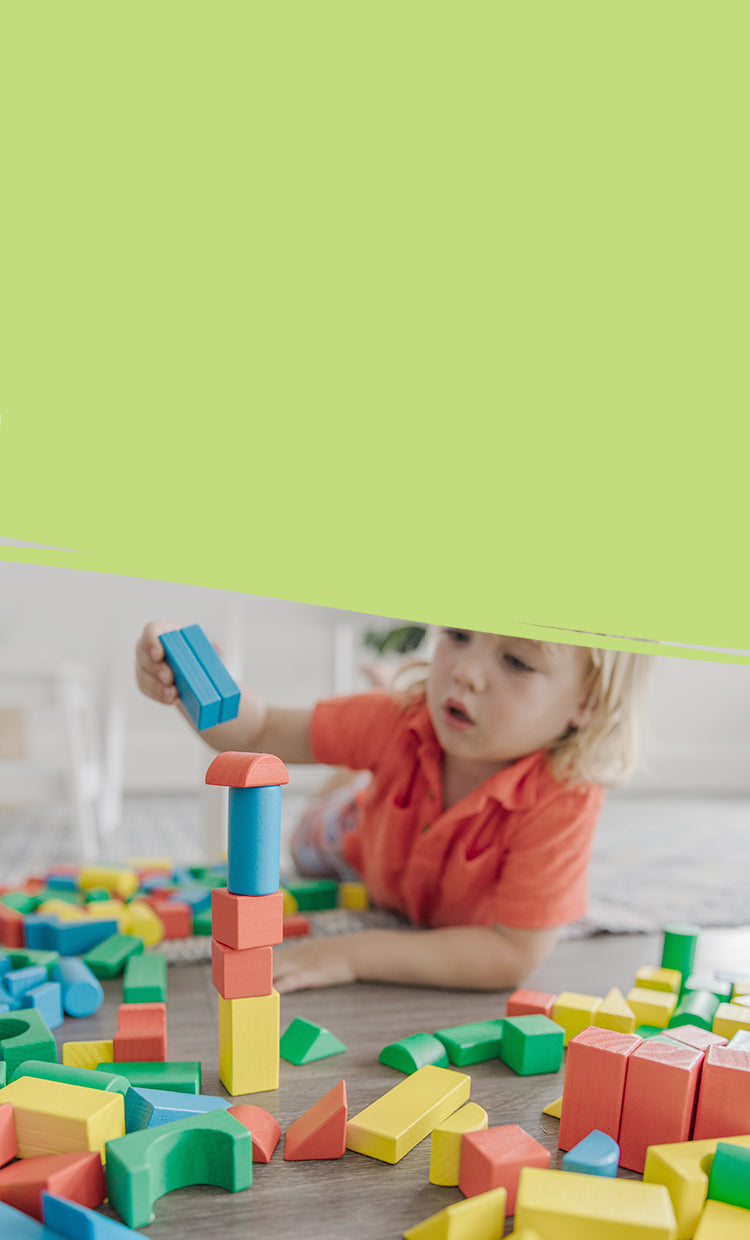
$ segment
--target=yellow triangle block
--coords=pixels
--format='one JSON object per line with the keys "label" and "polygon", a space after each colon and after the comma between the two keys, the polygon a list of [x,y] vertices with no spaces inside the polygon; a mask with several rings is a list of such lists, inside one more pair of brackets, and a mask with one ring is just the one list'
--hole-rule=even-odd
{"label": "yellow triangle block", "polygon": [[627,1033],[633,1033],[637,1024],[635,1014],[622,993],[617,987],[613,987],[604,998],[595,1014],[592,1022],[596,1027],[605,1028],[616,1032]]}
{"label": "yellow triangle block", "polygon": [[500,1187],[453,1204],[402,1234],[405,1240],[501,1240],[504,1230],[507,1189]]}
{"label": "yellow triangle block", "polygon": [[560,1097],[543,1108],[543,1113],[550,1116],[560,1119],[562,1112],[562,1097]]}

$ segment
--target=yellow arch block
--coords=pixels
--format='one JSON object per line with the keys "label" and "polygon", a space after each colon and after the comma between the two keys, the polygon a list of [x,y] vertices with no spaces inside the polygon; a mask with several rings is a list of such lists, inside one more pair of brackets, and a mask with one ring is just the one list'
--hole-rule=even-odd
{"label": "yellow arch block", "polygon": [[469,1102],[437,1126],[432,1133],[429,1179],[432,1184],[448,1186],[458,1186],[459,1174],[461,1143],[463,1133],[483,1130],[488,1127],[488,1114],[478,1103]]}
{"label": "yellow arch block", "polygon": [[[705,1140],[657,1145],[648,1147],[643,1175],[644,1182],[662,1184],[668,1189],[677,1220],[677,1240],[690,1240],[694,1233],[706,1200],[711,1163],[716,1149],[718,1138]],[[721,1138],[728,1143],[750,1148],[750,1135]]]}

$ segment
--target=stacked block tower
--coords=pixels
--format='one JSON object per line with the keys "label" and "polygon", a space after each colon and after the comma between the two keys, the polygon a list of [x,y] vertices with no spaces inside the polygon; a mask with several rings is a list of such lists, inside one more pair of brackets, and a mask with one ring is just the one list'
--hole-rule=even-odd
{"label": "stacked block tower", "polygon": [[248,1094],[278,1089],[280,1024],[279,994],[273,987],[273,946],[283,939],[283,894],[280,889],[281,785],[289,783],[285,764],[274,755],[226,752],[214,759],[205,776],[207,784],[229,787],[228,832],[228,886],[212,892],[212,978],[219,997],[219,1076],[229,1095]]}

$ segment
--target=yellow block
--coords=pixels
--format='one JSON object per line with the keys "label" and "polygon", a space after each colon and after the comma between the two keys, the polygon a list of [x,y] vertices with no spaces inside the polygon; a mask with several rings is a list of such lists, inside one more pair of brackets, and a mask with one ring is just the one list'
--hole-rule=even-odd
{"label": "yellow block", "polygon": [[708,1200],[702,1213],[695,1232],[695,1240],[750,1240],[750,1210],[719,1201]]}
{"label": "yellow block", "polygon": [[124,1100],[121,1094],[64,1083],[28,1077],[21,1077],[0,1090],[0,1105],[5,1102],[12,1103],[19,1158],[80,1151],[97,1151],[104,1161],[106,1141],[125,1135]]}
{"label": "yellow block", "polygon": [[750,1010],[740,1004],[730,1003],[722,1003],[718,1007],[713,1020],[712,1031],[725,1037],[730,1038],[740,1030],[750,1030]]}
{"label": "yellow block", "polygon": [[625,999],[622,993],[617,987],[613,987],[603,999],[600,1006],[595,1013],[592,1023],[595,1027],[605,1028],[616,1032],[631,1033],[635,1030],[636,1022],[635,1014]]}
{"label": "yellow block", "polygon": [[145,947],[152,947],[158,944],[164,938],[164,924],[156,912],[145,901],[135,900],[126,906],[120,926],[121,933],[142,937]]}
{"label": "yellow block", "polygon": [[507,1189],[499,1187],[451,1205],[403,1233],[404,1240],[501,1240],[504,1230]]}
{"label": "yellow block", "polygon": [[79,886],[84,890],[91,888],[104,888],[126,899],[138,888],[139,884],[138,876],[134,870],[115,866],[98,865],[85,867],[80,872],[78,878]]}
{"label": "yellow block", "polygon": [[543,1240],[539,1232],[531,1228],[525,1227],[520,1230],[515,1230],[509,1234],[506,1240]]}
{"label": "yellow block", "polygon": [[[706,1200],[711,1163],[716,1149],[717,1138],[698,1141],[653,1145],[648,1148],[643,1175],[644,1182],[662,1184],[668,1189],[677,1220],[677,1240],[687,1240],[694,1235],[697,1222]],[[728,1143],[750,1148],[750,1135],[721,1139]]]}
{"label": "yellow block", "polygon": [[477,1103],[469,1102],[434,1128],[432,1134],[429,1179],[432,1184],[457,1187],[459,1180],[459,1169],[461,1144],[463,1133],[485,1130],[488,1126],[487,1112]]}
{"label": "yellow block", "polygon": [[558,1170],[524,1167],[520,1175],[514,1222],[519,1231],[525,1227],[535,1228],[545,1240],[612,1240],[675,1240],[677,1233],[675,1217],[667,1188],[660,1184],[597,1176]]}
{"label": "yellow block", "polygon": [[35,914],[44,915],[51,915],[65,922],[86,920],[89,912],[80,905],[75,905],[67,901],[53,898],[44,901],[36,907]]}
{"label": "yellow block", "polygon": [[338,902],[340,907],[356,910],[365,910],[369,908],[369,898],[367,888],[364,883],[355,881],[346,881],[339,884],[338,895]]}
{"label": "yellow block", "polygon": [[227,1000],[219,994],[219,1071],[220,1079],[230,1095],[247,1094],[278,1089],[279,1079],[280,997],[275,988],[270,995]]}
{"label": "yellow block", "polygon": [[738,982],[733,984],[732,989],[732,1000],[736,999],[739,996],[746,996],[750,995],[750,982]]}
{"label": "yellow block", "polygon": [[103,1041],[70,1041],[62,1044],[62,1064],[91,1069],[95,1069],[99,1063],[108,1063],[113,1062],[113,1040]]}
{"label": "yellow block", "polygon": [[682,984],[682,974],[677,970],[659,967],[642,967],[637,970],[635,985],[639,988],[653,989],[670,992],[679,995]]}
{"label": "yellow block", "polygon": [[172,859],[167,857],[160,856],[152,857],[147,856],[145,857],[131,857],[127,859],[127,863],[130,868],[137,871],[140,870],[161,871],[171,875],[175,867]]}
{"label": "yellow block", "polygon": [[631,989],[626,997],[628,1003],[635,1014],[638,1025],[644,1024],[662,1028],[666,1028],[677,1004],[678,998],[677,994],[643,987],[636,987]]}
{"label": "yellow block", "polygon": [[127,907],[122,901],[114,899],[95,901],[86,905],[86,912],[93,919],[115,919],[118,924],[118,929],[122,932],[122,926],[126,918]]}
{"label": "yellow block", "polygon": [[573,992],[561,992],[557,997],[552,1007],[551,1019],[563,1027],[565,1032],[564,1041],[566,1047],[570,1039],[594,1023],[594,1018],[602,1002],[601,997]]}
{"label": "yellow block", "polygon": [[282,895],[282,915],[287,916],[298,912],[298,900],[286,889],[281,887]]}
{"label": "yellow block", "polygon": [[347,1148],[392,1164],[396,1163],[439,1124],[470,1098],[471,1081],[468,1075],[432,1065],[425,1065],[407,1077],[347,1123]]}
{"label": "yellow block", "polygon": [[562,1096],[549,1104],[543,1110],[543,1114],[560,1119],[562,1112]]}

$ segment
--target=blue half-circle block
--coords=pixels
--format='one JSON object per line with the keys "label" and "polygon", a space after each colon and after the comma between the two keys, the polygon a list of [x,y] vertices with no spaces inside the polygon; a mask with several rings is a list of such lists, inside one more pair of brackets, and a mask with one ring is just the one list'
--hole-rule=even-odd
{"label": "blue half-circle block", "polygon": [[228,806],[228,889],[231,893],[245,895],[263,895],[275,893],[280,887],[281,803],[281,786],[230,788]]}
{"label": "blue half-circle block", "polygon": [[563,1155],[562,1166],[563,1171],[611,1177],[616,1177],[620,1154],[619,1145],[612,1137],[600,1130],[594,1129],[575,1146]]}

